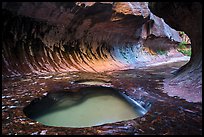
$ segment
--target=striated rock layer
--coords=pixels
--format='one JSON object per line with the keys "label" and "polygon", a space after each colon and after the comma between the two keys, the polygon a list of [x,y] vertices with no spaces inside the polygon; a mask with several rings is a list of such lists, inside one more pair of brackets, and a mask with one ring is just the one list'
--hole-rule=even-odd
{"label": "striated rock layer", "polygon": [[16,76],[23,74],[55,72],[80,71],[97,72],[135,68],[141,67],[162,60],[166,61],[173,56],[170,51],[166,56],[164,55],[160,56],[157,54],[157,50],[169,51],[175,47],[181,40],[178,32],[169,27],[162,19],[157,17],[151,13],[146,2],[136,2],[96,3],[84,3],[80,2],[74,3],[69,2],[65,3],[37,2],[24,2],[22,3],[3,3],[3,49],[2,53],[3,65],[3,76]]}

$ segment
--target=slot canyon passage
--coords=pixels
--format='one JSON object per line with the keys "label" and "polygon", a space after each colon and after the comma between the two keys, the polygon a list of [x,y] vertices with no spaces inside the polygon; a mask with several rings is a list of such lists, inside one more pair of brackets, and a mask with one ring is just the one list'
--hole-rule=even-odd
{"label": "slot canyon passage", "polygon": [[[2,16],[3,20],[2,27],[2,134],[7,135],[17,135],[21,134],[30,135],[137,135],[143,134],[170,135],[202,135],[202,4],[198,2],[185,3],[173,2],[57,2],[2,2]],[[119,112],[127,112],[128,119],[126,119],[88,126],[76,127],[47,125],[33,119],[32,116],[36,115],[49,108],[54,104],[60,102],[62,97],[65,105],[74,105],[80,102],[89,103],[87,108],[83,106],[77,113],[88,113],[88,108],[91,111],[89,116],[91,120],[100,120],[102,117],[102,113],[109,117]],[[178,51],[178,45],[183,42],[183,38],[178,31],[183,31],[190,38],[191,55],[188,56]],[[128,110],[130,103],[141,109],[146,111],[137,117]],[[123,96],[127,104],[124,105],[118,100],[114,102],[114,97],[104,93],[110,91]],[[83,100],[90,92],[104,95]],[[68,115],[59,115],[58,119],[62,121],[72,116]],[[68,121],[73,122],[83,123],[77,116],[78,121]],[[97,110],[101,115],[95,116]],[[91,112],[94,107],[96,112]],[[111,112],[120,107],[116,112]],[[50,117],[55,118],[52,113]],[[75,111],[73,107],[71,112]]]}

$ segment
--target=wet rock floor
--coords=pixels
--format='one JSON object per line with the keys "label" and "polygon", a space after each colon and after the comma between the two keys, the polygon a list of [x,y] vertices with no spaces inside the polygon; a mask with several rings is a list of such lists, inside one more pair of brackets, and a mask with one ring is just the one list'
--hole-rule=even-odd
{"label": "wet rock floor", "polygon": [[[165,135],[193,135],[202,134],[202,103],[192,103],[178,97],[170,97],[164,92],[163,83],[164,79],[172,76],[171,72],[179,68],[184,62],[179,63],[169,64],[168,65],[143,69],[134,69],[121,71],[97,73],[79,72],[59,73],[55,73],[43,75],[37,75],[6,78],[2,78],[2,134],[7,135],[17,135],[21,134],[30,135],[84,135],[126,135],[150,134]],[[151,103],[152,105],[146,115],[132,120],[125,121],[85,128],[78,128],[56,127],[46,126],[26,117],[23,112],[23,108],[28,105],[33,99],[42,97],[47,95],[48,92],[53,92],[64,90],[68,92],[72,90],[78,91],[82,87],[89,87],[95,85],[90,85],[80,84],[74,81],[87,81],[94,80],[105,81],[101,86],[116,88],[122,90],[125,94],[142,103]]]}

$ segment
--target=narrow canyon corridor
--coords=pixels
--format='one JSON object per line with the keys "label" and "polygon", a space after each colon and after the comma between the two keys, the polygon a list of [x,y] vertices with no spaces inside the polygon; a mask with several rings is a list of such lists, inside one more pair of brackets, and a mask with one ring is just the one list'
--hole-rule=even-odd
{"label": "narrow canyon corridor", "polygon": [[[2,2],[2,16],[3,20],[2,27],[2,135],[8,135],[202,135],[202,4],[198,2],[186,3],[170,2],[58,2]],[[187,40],[183,37],[181,33],[186,35]]]}

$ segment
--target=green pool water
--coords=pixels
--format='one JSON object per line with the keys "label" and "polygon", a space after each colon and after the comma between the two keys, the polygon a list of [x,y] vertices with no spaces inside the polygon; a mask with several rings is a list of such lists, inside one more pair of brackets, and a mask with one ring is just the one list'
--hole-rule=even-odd
{"label": "green pool water", "polygon": [[100,125],[108,123],[112,123],[126,120],[130,120],[138,117],[141,116],[140,112],[136,112],[138,111],[129,103],[122,97],[114,91],[110,89],[106,88],[99,88],[98,89],[92,88],[89,89],[86,89],[82,91],[89,94],[84,95],[84,98],[80,97],[79,100],[75,99],[79,96],[76,97],[68,95],[63,95],[62,99],[59,101],[43,109],[47,112],[34,118],[34,120],[35,120],[45,125],[51,126],[62,127],[88,127]]}

